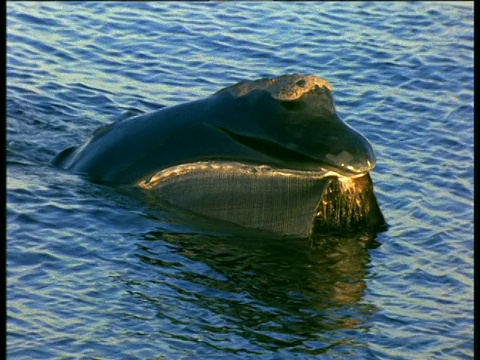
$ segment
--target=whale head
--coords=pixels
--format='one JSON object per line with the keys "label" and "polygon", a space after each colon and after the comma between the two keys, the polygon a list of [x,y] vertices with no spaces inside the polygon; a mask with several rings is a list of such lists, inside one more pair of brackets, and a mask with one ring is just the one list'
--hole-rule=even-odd
{"label": "whale head", "polygon": [[223,89],[206,98],[166,108],[120,121],[97,130],[82,146],[65,150],[53,161],[56,165],[89,177],[92,181],[114,185],[136,185],[150,196],[208,218],[270,233],[305,237],[320,229],[371,229],[375,231],[384,226],[385,222],[374,195],[370,172],[377,164],[372,146],[365,137],[341,120],[335,109],[331,85],[324,79],[311,75],[290,74],[274,78],[241,82]]}

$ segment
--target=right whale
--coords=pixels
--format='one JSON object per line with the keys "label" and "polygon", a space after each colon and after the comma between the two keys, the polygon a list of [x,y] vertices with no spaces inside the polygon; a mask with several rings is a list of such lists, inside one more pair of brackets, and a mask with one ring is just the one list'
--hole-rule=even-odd
{"label": "right whale", "polygon": [[98,129],[88,141],[76,148],[69,148],[58,154],[53,163],[58,166],[88,177],[93,181],[113,185],[133,185],[174,205],[214,219],[276,234],[306,237],[317,231],[340,230],[365,230],[375,232],[386,230],[386,223],[378,205],[369,173],[375,166],[376,161],[373,149],[367,139],[342,121],[337,114],[334,105],[331,85],[324,79],[311,75],[290,74],[274,78],[243,82],[223,89],[204,99],[161,109],[153,113],[136,116]]}

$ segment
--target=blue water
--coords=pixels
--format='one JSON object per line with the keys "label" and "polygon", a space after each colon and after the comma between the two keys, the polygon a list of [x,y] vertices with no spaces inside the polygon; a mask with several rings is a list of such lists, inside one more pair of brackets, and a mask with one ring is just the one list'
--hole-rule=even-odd
{"label": "blue water", "polygon": [[[12,359],[199,359],[307,359],[311,358],[370,359],[473,359],[473,2],[273,3],[43,2],[7,2],[7,356]],[[57,152],[86,140],[96,128],[125,117],[201,98],[235,82],[296,72],[322,76],[332,84],[338,112],[346,122],[364,134],[375,147],[378,165],[372,173],[377,197],[390,228],[370,243],[355,237],[252,241],[248,239],[199,233],[167,208],[152,216],[148,205],[114,190],[52,167],[50,162]]]}

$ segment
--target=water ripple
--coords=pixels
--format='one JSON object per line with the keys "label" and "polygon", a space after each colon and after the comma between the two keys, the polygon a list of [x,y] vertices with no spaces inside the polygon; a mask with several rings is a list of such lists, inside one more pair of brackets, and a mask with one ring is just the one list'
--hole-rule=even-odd
{"label": "water ripple", "polygon": [[[260,359],[328,357],[414,359],[473,358],[473,3],[382,2],[324,3],[162,3],[158,2],[114,3],[7,2],[7,337],[9,358],[124,358],[225,358]],[[239,238],[198,234],[173,209],[148,207],[135,197],[53,168],[49,163],[57,152],[86,140],[96,128],[127,117],[207,96],[237,81],[293,72],[314,73],[332,82],[338,111],[343,120],[367,136],[374,146],[378,164],[372,175],[379,202],[391,228],[371,242],[361,238],[319,238],[308,241],[258,243]]]}

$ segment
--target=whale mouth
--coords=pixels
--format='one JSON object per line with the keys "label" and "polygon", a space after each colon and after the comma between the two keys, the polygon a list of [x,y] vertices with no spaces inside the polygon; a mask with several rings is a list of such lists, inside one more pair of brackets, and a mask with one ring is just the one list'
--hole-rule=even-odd
{"label": "whale mouth", "polygon": [[[270,233],[307,237],[316,228],[330,227],[335,228],[352,228],[358,225],[368,227],[374,223],[368,219],[371,209],[378,209],[369,173],[361,173],[347,176],[334,170],[326,168],[311,171],[277,168],[267,165],[257,165],[226,161],[201,161],[183,164],[164,169],[137,183],[139,187],[175,206],[212,219],[226,221],[243,227],[266,231]],[[365,195],[359,194],[365,190]]]}
{"label": "whale mouth", "polygon": [[[276,166],[271,168],[272,172],[277,170],[274,168],[285,168],[285,171],[292,172],[301,172],[314,173],[325,176],[345,177],[349,178],[362,176],[375,167],[375,159],[367,159],[359,165],[349,161],[352,157],[346,150],[337,155],[327,154],[323,160],[286,147],[269,140],[240,134],[234,132],[221,127],[215,127],[225,133],[236,142],[248,148],[256,151],[271,158],[271,163]],[[269,166],[260,165],[266,169]]]}

